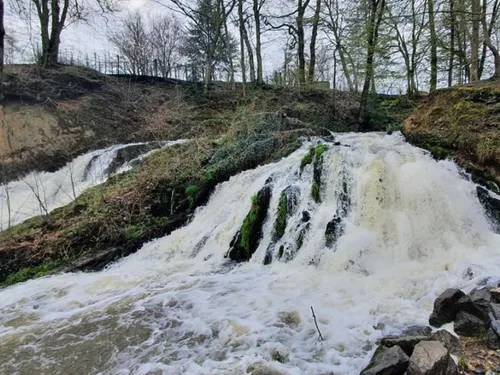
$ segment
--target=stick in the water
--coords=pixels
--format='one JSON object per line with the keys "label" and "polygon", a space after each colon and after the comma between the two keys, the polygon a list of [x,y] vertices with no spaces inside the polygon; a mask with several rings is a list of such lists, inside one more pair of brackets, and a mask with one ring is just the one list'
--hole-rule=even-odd
{"label": "stick in the water", "polygon": [[313,307],[311,306],[312,315],[315,323],[315,325],[319,335],[319,341],[324,341],[324,339],[318,326],[315,313]]}

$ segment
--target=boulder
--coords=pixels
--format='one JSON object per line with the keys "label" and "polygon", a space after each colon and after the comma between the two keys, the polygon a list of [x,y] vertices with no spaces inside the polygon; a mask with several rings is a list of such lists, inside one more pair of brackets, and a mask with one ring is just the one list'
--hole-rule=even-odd
{"label": "boulder", "polygon": [[472,300],[470,296],[465,296],[461,298],[456,304],[458,311],[466,312],[475,316],[483,321],[487,325],[490,323],[491,319],[489,315],[490,307],[489,301],[486,300],[479,296],[474,296],[472,293],[472,297],[479,297],[474,300]]}
{"label": "boulder", "polygon": [[423,341],[417,344],[410,359],[407,374],[410,375],[453,375],[458,374],[458,370],[457,366],[449,354],[448,351],[442,343],[435,341]]}
{"label": "boulder", "polygon": [[444,324],[450,322],[454,320],[458,311],[457,303],[462,297],[466,296],[465,293],[458,289],[446,289],[434,302],[434,308],[432,313],[429,319],[429,323],[433,326],[439,327]]}
{"label": "boulder", "polygon": [[464,311],[460,311],[457,315],[454,324],[454,329],[457,334],[462,336],[471,337],[475,337],[479,336],[483,334],[488,325],[482,320],[476,316],[468,312]]}
{"label": "boulder", "polygon": [[427,336],[431,335],[432,331],[431,327],[427,326],[425,326],[413,325],[406,328],[403,333],[404,336]]}
{"label": "boulder", "polygon": [[490,311],[492,315],[492,319],[500,319],[500,303],[490,303]]}
{"label": "boulder", "polygon": [[500,349],[500,338],[495,331],[491,328],[487,330],[487,344],[488,348],[492,350],[496,350]]}
{"label": "boulder", "polygon": [[496,303],[500,303],[500,288],[494,288],[496,289],[491,289],[490,292],[491,296],[491,300]]}
{"label": "boulder", "polygon": [[242,262],[250,260],[257,248],[262,237],[262,227],[266,219],[272,193],[271,186],[267,185],[260,190],[256,196],[252,198],[252,204],[249,212],[244,220],[241,228],[236,234],[230,244],[230,248],[226,256],[237,262]]}
{"label": "boulder", "polygon": [[325,242],[326,246],[330,248],[336,243],[338,238],[342,235],[343,231],[342,224],[342,220],[340,217],[336,216],[327,224],[325,232]]}
{"label": "boulder", "polygon": [[456,336],[449,332],[445,330],[439,330],[431,334],[430,339],[433,341],[437,341],[442,343],[448,350],[451,354],[458,355],[460,351],[460,340]]}
{"label": "boulder", "polygon": [[414,336],[386,337],[381,340],[381,345],[387,347],[391,347],[398,346],[404,351],[406,355],[411,356],[413,352],[415,347],[418,343],[422,341],[428,340],[431,338],[427,335],[416,335]]}
{"label": "boulder", "polygon": [[407,369],[409,361],[409,358],[400,347],[396,346],[389,348],[381,345],[376,350],[368,366],[362,371],[360,375],[404,375]]}

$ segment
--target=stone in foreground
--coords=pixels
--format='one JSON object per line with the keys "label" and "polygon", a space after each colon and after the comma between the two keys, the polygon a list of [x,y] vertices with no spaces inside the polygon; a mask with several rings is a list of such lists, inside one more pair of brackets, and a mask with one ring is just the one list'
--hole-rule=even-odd
{"label": "stone in foreground", "polygon": [[446,323],[450,322],[454,320],[458,312],[458,308],[457,303],[462,297],[466,296],[465,293],[458,289],[447,289],[435,300],[434,304],[434,308],[432,313],[429,319],[429,323],[433,326],[439,327]]}
{"label": "stone in foreground", "polygon": [[430,340],[435,341],[441,342],[448,350],[452,354],[458,355],[460,351],[460,342],[459,338],[449,332],[445,330],[439,330],[431,334]]}
{"label": "stone in foreground", "polygon": [[458,375],[458,370],[457,366],[449,354],[448,351],[442,343],[435,341],[423,341],[416,345],[416,346],[410,360],[407,373],[409,375]]}
{"label": "stone in foreground", "polygon": [[406,355],[411,356],[416,345],[421,341],[430,340],[430,336],[424,335],[416,335],[414,336],[402,336],[396,337],[388,336],[390,337],[385,337],[381,340],[381,344],[386,347],[391,347],[398,346],[404,351]]}
{"label": "stone in foreground", "polygon": [[362,371],[360,375],[404,375],[408,366],[409,358],[399,346],[395,346],[388,348],[381,345],[375,352],[368,366]]}
{"label": "stone in foreground", "polygon": [[487,328],[487,324],[482,320],[476,316],[470,313],[464,311],[460,311],[457,315],[454,324],[454,329],[457,334],[462,336],[471,337],[477,337],[483,334],[485,329]]}

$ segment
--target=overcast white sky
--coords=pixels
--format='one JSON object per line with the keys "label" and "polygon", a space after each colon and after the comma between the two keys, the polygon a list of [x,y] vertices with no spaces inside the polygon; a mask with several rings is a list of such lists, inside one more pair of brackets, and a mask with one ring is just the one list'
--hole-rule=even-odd
{"label": "overcast white sky", "polygon": [[[121,2],[122,12],[112,15],[108,15],[106,20],[96,15],[89,23],[80,23],[67,26],[61,36],[61,54],[73,52],[75,58],[84,59],[87,53],[92,60],[94,52],[100,55],[108,54],[116,55],[116,49],[106,40],[110,30],[116,29],[120,22],[120,19],[130,12],[139,11],[147,17],[159,14],[168,13],[174,13],[167,8],[149,0],[126,0]],[[14,63],[30,62],[34,47],[39,40],[37,23],[37,19],[34,10],[31,24],[25,20],[21,20],[12,8],[8,5],[6,20],[7,33],[15,37],[22,52],[17,54]],[[283,53],[284,37],[279,33],[269,33],[264,36],[263,51],[263,58],[265,74],[269,74],[281,64]],[[170,5],[168,0],[164,0],[166,5]],[[235,35],[237,31],[234,26],[233,31]]]}

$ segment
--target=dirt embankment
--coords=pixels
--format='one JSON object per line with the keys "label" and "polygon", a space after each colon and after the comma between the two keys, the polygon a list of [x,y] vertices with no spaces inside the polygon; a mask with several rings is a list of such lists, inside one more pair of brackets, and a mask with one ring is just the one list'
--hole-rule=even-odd
{"label": "dirt embankment", "polygon": [[472,174],[474,179],[492,190],[499,192],[500,180],[500,82],[482,82],[471,85],[437,90],[422,101],[412,116],[405,121],[402,131],[410,142],[418,146],[429,150],[438,159],[452,157],[463,167]]}

